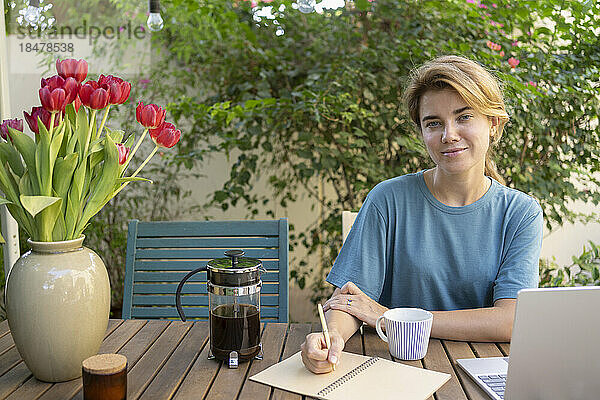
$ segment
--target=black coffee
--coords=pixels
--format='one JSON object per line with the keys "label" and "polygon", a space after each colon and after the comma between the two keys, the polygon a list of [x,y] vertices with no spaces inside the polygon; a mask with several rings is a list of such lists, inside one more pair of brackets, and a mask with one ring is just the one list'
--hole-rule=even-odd
{"label": "black coffee", "polygon": [[259,351],[260,335],[260,317],[258,307],[248,304],[226,304],[218,306],[210,312],[211,344],[211,349],[213,354],[217,359],[224,360],[228,360],[230,352],[236,350],[240,361],[245,361],[257,355]]}

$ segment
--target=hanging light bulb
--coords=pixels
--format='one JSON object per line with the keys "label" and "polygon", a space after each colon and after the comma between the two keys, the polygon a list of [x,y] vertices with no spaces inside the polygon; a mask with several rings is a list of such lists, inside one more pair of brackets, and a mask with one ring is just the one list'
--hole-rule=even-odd
{"label": "hanging light bulb", "polygon": [[28,5],[23,15],[23,17],[26,23],[32,26],[37,26],[40,21],[40,18],[42,14],[42,11],[40,7],[40,0],[30,0]]}
{"label": "hanging light bulb", "polygon": [[149,0],[149,16],[147,21],[147,25],[150,30],[154,32],[159,31],[163,28],[164,24],[163,25],[163,20],[160,14],[160,5],[159,0]]}
{"label": "hanging light bulb", "polygon": [[316,0],[297,0],[298,10],[303,13],[311,13],[313,12],[315,8]]}

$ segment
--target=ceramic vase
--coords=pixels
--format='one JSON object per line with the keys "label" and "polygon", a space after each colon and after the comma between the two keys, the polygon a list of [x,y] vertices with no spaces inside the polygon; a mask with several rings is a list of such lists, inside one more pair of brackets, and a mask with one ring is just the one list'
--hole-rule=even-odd
{"label": "ceramic vase", "polygon": [[5,298],[7,315],[11,333],[17,348],[26,365],[37,379],[48,382],[58,382],[70,380],[81,376],[83,360],[97,353],[102,342],[107,328],[110,309],[110,286],[107,272],[103,262],[95,252],[82,246],[84,237],[75,240],[55,242],[42,242],[28,241],[32,250],[24,254],[13,266],[7,279]]}

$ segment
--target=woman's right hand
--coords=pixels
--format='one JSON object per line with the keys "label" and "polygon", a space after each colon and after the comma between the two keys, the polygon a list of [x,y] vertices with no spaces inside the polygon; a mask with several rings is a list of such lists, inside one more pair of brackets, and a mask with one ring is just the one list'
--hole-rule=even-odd
{"label": "woman's right hand", "polygon": [[307,369],[314,373],[320,374],[332,371],[332,364],[338,364],[340,360],[341,354],[345,344],[341,335],[335,329],[328,332],[331,340],[331,348],[327,349],[325,339],[322,332],[309,334],[301,346],[301,352],[302,360]]}

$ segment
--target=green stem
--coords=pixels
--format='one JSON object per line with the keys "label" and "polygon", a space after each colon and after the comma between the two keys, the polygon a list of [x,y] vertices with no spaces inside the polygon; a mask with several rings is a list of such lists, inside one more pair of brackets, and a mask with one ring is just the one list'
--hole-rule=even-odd
{"label": "green stem", "polygon": [[127,159],[126,160],[125,164],[126,168],[129,164],[129,163],[140,146],[148,131],[148,129],[145,129],[143,133],[138,140],[135,145],[131,152],[129,154]]}
{"label": "green stem", "polygon": [[[150,154],[138,168],[130,177],[131,178],[136,177],[137,175],[150,160],[156,153],[158,151],[159,147],[160,146],[156,146]],[[128,181],[129,182],[125,182],[116,190],[111,198],[115,197],[119,192],[127,186],[130,182]]]}
{"label": "green stem", "polygon": [[52,112],[54,113],[51,113],[50,123],[49,134],[50,138],[52,138],[53,131],[54,129],[54,125],[55,117],[57,113],[56,112]]}
{"label": "green stem", "polygon": [[97,110],[91,110],[89,128],[88,126],[88,131],[86,135],[86,142],[84,147],[84,151],[82,155],[82,159],[86,158],[90,142],[93,124],[95,123],[95,117]]}
{"label": "green stem", "polygon": [[98,131],[96,136],[94,139],[94,140],[100,137],[102,131],[106,121],[111,105],[110,103],[106,108],[101,124],[99,131]]}

